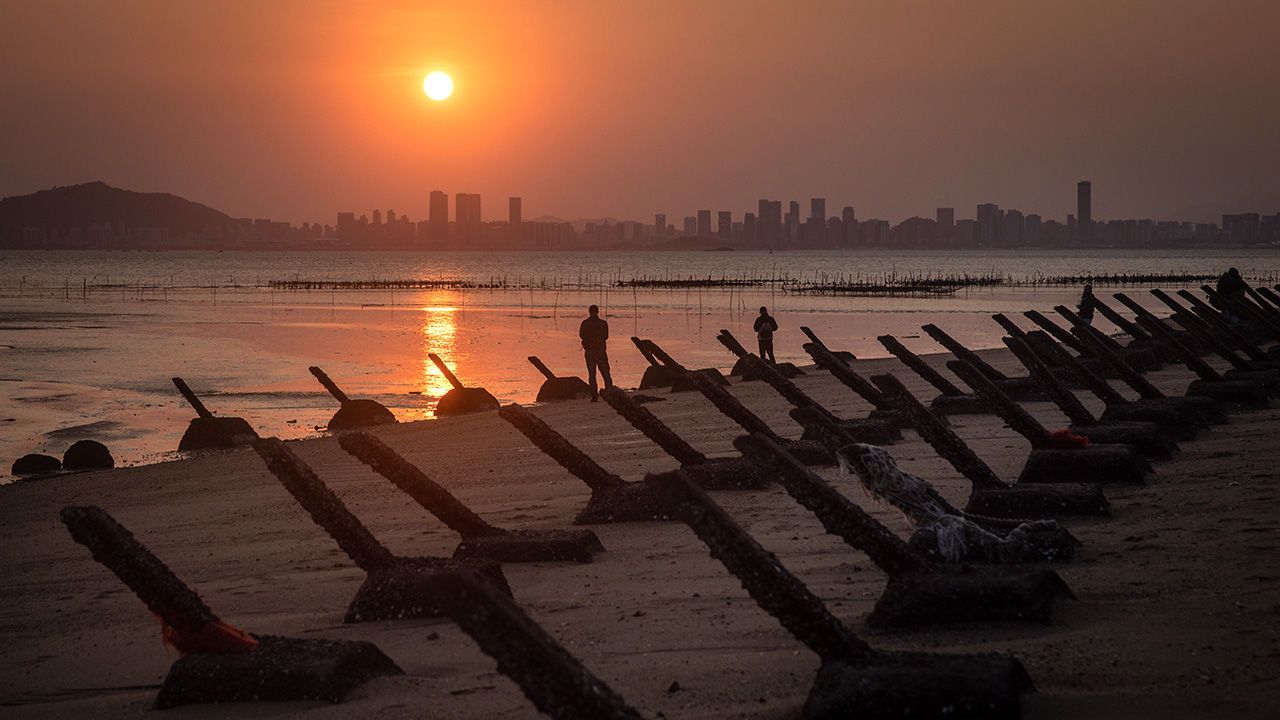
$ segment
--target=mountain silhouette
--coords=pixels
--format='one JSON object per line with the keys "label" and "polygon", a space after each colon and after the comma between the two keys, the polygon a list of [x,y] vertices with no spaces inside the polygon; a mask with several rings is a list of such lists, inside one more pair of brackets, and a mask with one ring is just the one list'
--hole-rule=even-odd
{"label": "mountain silhouette", "polygon": [[223,226],[232,221],[229,216],[219,211],[168,193],[142,193],[115,188],[99,181],[69,186],[60,186],[30,194],[0,199],[0,238],[20,234],[23,228],[38,227],[53,229],[85,228],[93,226],[110,226],[116,229],[129,228],[166,228],[175,233],[196,233],[213,226]]}

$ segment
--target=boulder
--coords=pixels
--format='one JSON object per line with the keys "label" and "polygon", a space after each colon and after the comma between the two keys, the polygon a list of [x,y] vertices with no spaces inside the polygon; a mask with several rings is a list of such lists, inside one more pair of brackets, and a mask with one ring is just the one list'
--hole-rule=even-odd
{"label": "boulder", "polygon": [[42,454],[27,454],[14,461],[11,471],[14,476],[48,475],[62,470],[62,462],[54,457]]}
{"label": "boulder", "polygon": [[80,440],[71,445],[64,454],[62,465],[65,470],[82,470],[105,469],[113,468],[115,464],[114,460],[107,447],[98,441],[90,440]]}

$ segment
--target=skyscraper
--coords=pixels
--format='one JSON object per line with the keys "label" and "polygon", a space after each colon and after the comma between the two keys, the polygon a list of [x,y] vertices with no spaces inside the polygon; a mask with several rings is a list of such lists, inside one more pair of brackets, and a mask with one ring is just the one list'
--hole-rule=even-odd
{"label": "skyscraper", "polygon": [[982,247],[991,247],[995,245],[998,234],[999,206],[991,202],[977,205],[976,214],[978,228],[977,244]]}
{"label": "skyscraper", "polygon": [[939,232],[944,236],[949,235],[954,228],[955,222],[955,212],[954,208],[946,207],[941,207],[936,209],[936,220]]}
{"label": "skyscraper", "polygon": [[759,216],[758,220],[759,226],[757,237],[758,244],[768,247],[778,246],[782,238],[782,201],[772,201],[765,199],[761,199],[758,206]]}
{"label": "skyscraper", "polygon": [[356,238],[358,225],[354,213],[350,212],[340,212],[337,214],[336,229],[337,237],[346,240],[351,241]]}
{"label": "skyscraper", "polygon": [[441,191],[431,191],[429,198],[429,238],[434,242],[442,242],[447,239],[449,219],[448,195]]}
{"label": "skyscraper", "polygon": [[718,214],[717,238],[723,242],[727,242],[731,239],[732,229],[731,211],[720,211]]}
{"label": "skyscraper", "polygon": [[1023,243],[1024,217],[1020,211],[1014,210],[1007,210],[1000,219],[1000,228],[999,233],[1000,245],[1006,247],[1014,247],[1019,246]]}
{"label": "skyscraper", "polygon": [[1030,214],[1025,217],[1023,227],[1023,240],[1025,245],[1033,246],[1037,246],[1041,243],[1042,217],[1038,214]]}
{"label": "skyscraper", "polygon": [[665,238],[667,229],[666,224],[666,218],[665,214],[660,213],[655,214],[654,229],[654,238],[660,240]]}
{"label": "skyscraper", "polygon": [[811,198],[811,206],[810,219],[821,223],[825,223],[826,219],[825,202],[825,198]]}
{"label": "skyscraper", "polygon": [[683,221],[683,233],[685,237],[691,237],[697,235],[697,218],[694,216],[686,216]]}
{"label": "skyscraper", "polygon": [[711,210],[699,210],[697,213],[697,235],[701,237],[709,237],[712,235],[711,220]]}
{"label": "skyscraper", "polygon": [[1078,234],[1081,242],[1091,240],[1093,233],[1093,224],[1091,208],[1091,181],[1080,181],[1077,185],[1077,214]]}
{"label": "skyscraper", "polygon": [[459,193],[455,196],[455,211],[457,222],[467,226],[478,225],[481,221],[480,211],[481,207],[481,198],[479,194]]}
{"label": "skyscraper", "polygon": [[810,217],[803,223],[802,240],[806,245],[817,246],[823,244],[826,226],[825,203],[825,198],[811,198],[810,205]]}
{"label": "skyscraper", "polygon": [[510,247],[524,247],[525,243],[525,238],[524,227],[522,221],[522,201],[520,197],[509,197],[509,213],[507,231],[507,242]]}
{"label": "skyscraper", "polygon": [[455,197],[455,212],[459,233],[462,238],[473,239],[478,237],[481,224],[481,198],[479,194],[457,193]]}

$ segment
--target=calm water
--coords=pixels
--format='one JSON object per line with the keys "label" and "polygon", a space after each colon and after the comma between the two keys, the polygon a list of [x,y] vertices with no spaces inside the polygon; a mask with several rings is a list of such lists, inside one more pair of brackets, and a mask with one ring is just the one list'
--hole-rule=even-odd
{"label": "calm water", "polygon": [[172,286],[244,285],[295,279],[356,280],[397,278],[562,279],[655,276],[766,276],[784,274],[803,280],[838,273],[874,276],[890,273],[926,275],[995,273],[1017,279],[1049,275],[1076,275],[1088,273],[1211,272],[1235,266],[1249,276],[1274,275],[1280,267],[1280,249],[1210,252],[1199,250],[1117,251],[996,251],[904,252],[879,249],[860,251],[748,252],[547,252],[543,253],[463,252],[413,253],[370,252],[260,253],[216,252],[0,252],[0,291],[5,297],[19,290],[24,275],[28,286],[38,285],[61,294],[65,286],[79,286],[85,278],[91,283],[166,284]]}
{"label": "calm water", "polygon": [[532,401],[542,378],[524,359],[535,353],[561,374],[583,374],[575,331],[587,305],[599,303],[611,325],[614,380],[627,387],[637,384],[645,362],[626,339],[630,335],[652,337],[685,365],[729,367],[733,358],[713,340],[720,328],[729,328],[750,347],[756,307],[769,305],[782,325],[776,340],[779,358],[807,363],[798,326],[809,325],[831,345],[866,357],[884,355],[874,336],[891,332],[920,353],[939,351],[919,325],[934,322],[973,347],[999,346],[1000,331],[988,315],[1074,302],[1079,288],[977,290],[931,298],[861,298],[794,296],[768,290],[637,291],[619,290],[284,292],[261,287],[273,279],[347,280],[433,278],[575,281],[589,277],[785,275],[806,280],[831,275],[999,274],[1015,278],[1095,272],[1219,272],[1232,264],[1252,278],[1280,275],[1280,251],[1176,252],[889,253],[879,252],[715,253],[272,253],[0,252],[0,473],[6,473],[13,458],[35,450],[57,455],[81,436],[101,439],[127,464],[169,458],[192,414],[168,380],[183,375],[215,412],[244,416],[263,434],[296,437],[318,433],[336,406],[305,370],[320,364],[350,395],[377,398],[403,420],[427,419],[447,384],[427,358],[428,351],[440,354],[466,383],[485,386],[503,401]]}

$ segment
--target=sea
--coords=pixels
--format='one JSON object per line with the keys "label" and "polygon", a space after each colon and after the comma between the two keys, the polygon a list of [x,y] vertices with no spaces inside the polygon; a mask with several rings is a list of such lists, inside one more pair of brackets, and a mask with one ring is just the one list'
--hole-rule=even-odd
{"label": "sea", "polygon": [[[752,349],[754,317],[766,305],[780,324],[775,339],[778,360],[808,363],[801,326],[810,327],[828,346],[864,357],[887,356],[876,337],[892,333],[919,354],[942,351],[920,328],[933,322],[974,349],[1000,346],[1002,333],[990,315],[1040,309],[1078,302],[1080,284],[1053,278],[1109,275],[1211,275],[1236,266],[1250,281],[1274,283],[1280,278],[1280,248],[1216,250],[810,251],[656,252],[276,252],[0,251],[0,482],[7,482],[11,460],[34,451],[60,456],[70,443],[84,438],[105,442],[120,466],[179,458],[177,444],[193,414],[170,380],[182,376],[215,414],[245,417],[262,435],[296,438],[321,434],[338,405],[307,370],[318,365],[351,397],[369,397],[386,405],[402,421],[429,420],[449,384],[427,356],[438,354],[467,386],[483,386],[503,402],[533,402],[543,378],[527,359],[536,355],[558,375],[586,374],[576,330],[589,305],[597,304],[610,324],[609,354],[616,384],[635,388],[647,363],[628,338],[651,338],[686,367],[730,367],[734,358],[714,338],[725,328]],[[899,295],[799,292],[808,286],[858,283],[883,284],[925,279],[959,281],[955,291]],[[1139,286],[1097,284],[1099,297],[1126,290],[1153,310],[1166,311]],[[1189,283],[1165,282],[1173,290]]]}

